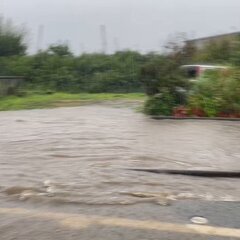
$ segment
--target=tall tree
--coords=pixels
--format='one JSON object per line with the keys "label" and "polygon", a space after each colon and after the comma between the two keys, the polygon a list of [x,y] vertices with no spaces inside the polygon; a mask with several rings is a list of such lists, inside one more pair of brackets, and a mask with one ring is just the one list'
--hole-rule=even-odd
{"label": "tall tree", "polygon": [[10,56],[23,55],[26,53],[26,45],[24,42],[24,32],[19,30],[10,23],[6,23],[3,21],[1,21],[0,24],[0,57]]}

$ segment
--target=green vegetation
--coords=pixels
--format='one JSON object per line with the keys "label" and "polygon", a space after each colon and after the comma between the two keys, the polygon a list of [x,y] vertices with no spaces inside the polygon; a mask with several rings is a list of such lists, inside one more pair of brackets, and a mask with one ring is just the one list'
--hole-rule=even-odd
{"label": "green vegetation", "polygon": [[17,28],[10,23],[12,22],[4,22],[1,18],[0,27],[0,55],[1,57],[5,57],[17,55],[24,55],[27,47],[26,46],[24,43],[24,34],[23,32],[16,29]]}
{"label": "green vegetation", "polygon": [[[187,44],[180,47],[174,44],[171,52],[167,56],[162,56],[147,63],[142,67],[141,76],[144,85],[149,98],[145,104],[144,113],[152,115],[174,115],[178,107],[184,114],[211,117],[221,116],[224,117],[240,117],[240,55],[240,37],[235,39],[209,43],[203,48],[199,50]],[[224,71],[213,71],[207,72],[193,84],[187,81],[185,76],[178,71],[181,64],[192,64],[201,62],[202,64],[213,63],[223,64],[229,66],[229,69]]]}
{"label": "green vegetation", "polygon": [[[152,115],[172,115],[177,108],[187,108],[183,111],[193,115],[197,112],[202,116],[238,115],[240,111],[240,93],[239,89],[240,83],[240,37],[230,41],[214,42],[210,43],[200,50],[189,44],[180,44],[176,42],[170,42],[167,47],[168,53],[162,55],[153,53],[143,54],[133,51],[124,51],[109,55],[97,53],[93,54],[85,54],[75,57],[66,44],[51,44],[48,49],[31,56],[26,55],[26,47],[23,33],[8,23],[0,22],[0,76],[23,76],[25,80],[20,89],[17,84],[11,86],[11,91],[5,91],[10,96],[0,97],[0,110],[38,108],[80,104],[87,102],[92,102],[119,99],[143,99],[143,91],[149,96],[144,106],[144,113]],[[186,77],[180,70],[180,66],[184,64],[205,63],[209,62],[223,64],[231,66],[232,70],[221,74],[217,72],[205,75],[194,84],[190,84]],[[0,87],[6,88],[6,83],[2,80]]]}
{"label": "green vegetation", "polygon": [[173,96],[168,92],[163,92],[163,93],[150,97],[145,103],[144,108],[144,112],[149,115],[163,115],[168,116],[172,114],[172,109],[174,108],[175,104]]}
{"label": "green vegetation", "polygon": [[35,109],[46,108],[60,107],[67,106],[75,106],[82,105],[88,103],[98,103],[100,102],[124,100],[125,101],[144,101],[146,96],[142,93],[117,94],[109,93],[90,94],[86,93],[75,94],[63,93],[55,93],[53,94],[46,95],[34,94],[30,94],[23,97],[11,96],[0,98],[0,111],[7,110]]}
{"label": "green vegetation", "polygon": [[227,73],[212,71],[207,74],[194,85],[192,92],[189,96],[188,106],[191,112],[200,109],[202,110],[204,115],[209,117],[222,116],[230,116],[228,115],[237,116],[240,112],[240,71],[235,69],[231,69]]}
{"label": "green vegetation", "polygon": [[186,100],[185,92],[188,87],[189,83],[184,76],[179,67],[180,67],[179,63],[168,56],[155,56],[154,58],[143,66],[141,70],[141,79],[143,83],[144,88],[149,98],[144,106],[144,113],[151,115],[171,115],[174,107],[180,104],[184,104]]}
{"label": "green vegetation", "polygon": [[77,57],[67,54],[69,50],[61,49],[65,46],[55,46],[53,50],[52,46],[46,52],[41,52],[33,56],[16,56],[5,58],[0,58],[0,63],[2,67],[0,69],[0,75],[17,75],[25,77],[25,89],[32,90],[50,91],[54,92],[58,91],[72,93],[86,92],[91,93],[113,92],[118,93],[143,92],[139,76],[140,69],[146,57],[136,52],[119,52],[113,55],[95,54],[87,54]]}

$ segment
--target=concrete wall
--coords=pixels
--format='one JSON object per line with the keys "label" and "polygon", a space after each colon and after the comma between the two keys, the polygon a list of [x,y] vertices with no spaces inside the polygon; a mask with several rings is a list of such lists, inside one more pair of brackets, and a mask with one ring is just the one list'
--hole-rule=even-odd
{"label": "concrete wall", "polygon": [[12,95],[16,93],[19,89],[19,88],[23,82],[23,78],[22,77],[12,76],[0,76],[0,96]]}

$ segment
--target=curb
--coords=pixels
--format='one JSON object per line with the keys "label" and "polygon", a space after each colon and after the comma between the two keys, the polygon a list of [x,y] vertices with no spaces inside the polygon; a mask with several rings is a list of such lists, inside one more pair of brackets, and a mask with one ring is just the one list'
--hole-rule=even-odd
{"label": "curb", "polygon": [[214,117],[181,117],[165,116],[152,116],[152,119],[159,120],[206,120],[223,121],[240,121],[240,118],[230,118]]}

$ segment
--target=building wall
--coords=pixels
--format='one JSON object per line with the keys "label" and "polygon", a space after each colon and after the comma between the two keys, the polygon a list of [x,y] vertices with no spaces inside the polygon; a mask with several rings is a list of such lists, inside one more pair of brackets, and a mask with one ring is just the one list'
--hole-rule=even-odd
{"label": "building wall", "polygon": [[207,38],[197,39],[188,41],[188,43],[190,43],[192,44],[199,49],[201,49],[208,44],[210,44],[212,42],[218,43],[223,41],[225,40],[230,41],[234,41],[239,35],[240,37],[240,33],[235,33],[231,34],[228,34],[215,36]]}

